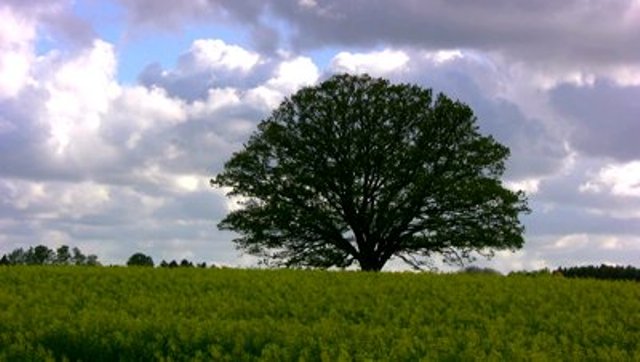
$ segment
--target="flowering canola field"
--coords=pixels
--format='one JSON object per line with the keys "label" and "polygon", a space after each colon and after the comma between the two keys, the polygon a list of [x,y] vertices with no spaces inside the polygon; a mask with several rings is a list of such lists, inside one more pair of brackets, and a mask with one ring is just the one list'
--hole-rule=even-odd
{"label": "flowering canola field", "polygon": [[309,271],[293,270],[169,269],[106,267],[0,267],[0,360],[39,360],[130,361],[134,360],[271,361],[437,361],[510,360],[640,361],[640,283],[566,279],[559,277],[508,277],[460,274],[456,275]]}

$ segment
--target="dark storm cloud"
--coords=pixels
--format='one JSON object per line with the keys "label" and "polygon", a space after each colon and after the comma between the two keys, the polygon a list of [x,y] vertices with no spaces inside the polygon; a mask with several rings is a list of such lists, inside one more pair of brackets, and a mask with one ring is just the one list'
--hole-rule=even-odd
{"label": "dark storm cloud", "polygon": [[296,31],[294,41],[305,48],[328,44],[361,45],[375,45],[381,43],[415,45],[431,48],[470,48],[489,51],[499,51],[519,58],[540,60],[575,61],[602,63],[634,62],[640,59],[640,48],[634,45],[640,41],[640,21],[631,12],[635,2],[631,0],[597,1],[570,0],[566,1],[545,0],[535,2],[500,0],[478,1],[469,0],[453,1],[429,0],[425,1],[405,0],[391,2],[382,0],[364,1],[318,0],[316,6],[303,8],[295,1],[275,1],[271,4],[277,13],[292,23]]}
{"label": "dark storm cloud", "polygon": [[129,19],[130,31],[134,35],[141,28],[150,28],[156,31],[180,31],[187,25],[196,22],[202,24],[210,23],[232,25],[236,25],[251,36],[255,47],[262,52],[273,53],[279,45],[281,34],[265,20],[269,7],[269,3],[258,0],[211,0],[189,1],[157,0],[117,0],[126,10]]}
{"label": "dark storm cloud", "polygon": [[160,27],[170,27],[175,28],[180,27],[195,20],[205,21],[231,19],[245,22],[249,25],[256,23],[264,8],[263,2],[258,0],[239,1],[229,0],[208,0],[186,1],[160,0],[116,0],[127,9],[127,14],[131,23]]}
{"label": "dark storm cloud", "polygon": [[640,86],[619,86],[606,81],[598,81],[591,85],[579,86],[566,84],[558,87],[551,91],[550,96],[552,105],[563,115],[569,119],[574,129],[572,137],[573,145],[581,152],[589,156],[609,157],[621,161],[640,160],[640,143],[638,139],[640,132]]}
{"label": "dark storm cloud", "polygon": [[[385,44],[414,46],[433,49],[444,48],[465,48],[498,52],[527,61],[563,63],[567,65],[586,64],[628,64],[640,60],[640,17],[637,3],[633,0],[590,1],[578,0],[558,1],[554,0],[526,1],[493,0],[481,1],[466,0],[452,1],[428,0],[421,1],[411,0],[386,1],[382,0],[314,0],[230,1],[222,0],[183,2],[168,0],[120,0],[131,12],[134,21],[169,26],[195,19],[227,18],[243,25],[258,24],[257,29],[263,25],[265,16],[272,16],[288,24],[288,34],[295,47],[316,48],[332,45],[360,46],[364,47]],[[257,43],[265,43],[259,39],[269,32],[257,31]],[[267,37],[274,43],[273,34]]]}
{"label": "dark storm cloud", "polygon": [[192,192],[182,195],[178,198],[172,199],[154,212],[154,217],[159,220],[174,220],[179,214],[181,219],[192,221],[200,221],[214,225],[217,220],[221,220],[226,214],[226,210],[219,207],[227,202],[225,198],[222,194],[214,194],[210,191],[201,191],[199,192]]}

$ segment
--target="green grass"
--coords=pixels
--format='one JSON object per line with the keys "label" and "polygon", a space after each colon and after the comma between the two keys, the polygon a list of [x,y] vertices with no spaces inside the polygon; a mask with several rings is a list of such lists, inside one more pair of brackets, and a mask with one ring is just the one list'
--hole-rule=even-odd
{"label": "green grass", "polygon": [[640,283],[566,279],[559,277],[508,277],[477,275],[453,275],[334,272],[281,270],[236,270],[52,267],[0,267],[0,360],[74,360],[97,361],[137,360],[320,361],[416,360],[603,361],[640,360]]}

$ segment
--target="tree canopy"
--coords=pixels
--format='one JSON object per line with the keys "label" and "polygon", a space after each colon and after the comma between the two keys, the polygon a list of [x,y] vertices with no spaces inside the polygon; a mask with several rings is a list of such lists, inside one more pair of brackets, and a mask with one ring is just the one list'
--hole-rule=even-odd
{"label": "tree canopy", "polygon": [[137,252],[130,256],[127,262],[127,266],[139,266],[152,267],[154,266],[154,262],[151,256],[146,255],[140,252]]}
{"label": "tree canopy", "polygon": [[75,247],[70,251],[69,246],[63,245],[54,250],[44,245],[39,245],[35,247],[30,247],[26,250],[22,248],[15,249],[9,253],[4,255],[0,259],[0,265],[75,265],[98,266],[100,263],[97,256],[93,254],[87,255],[83,254],[79,248]]}
{"label": "tree canopy", "polygon": [[241,150],[235,153],[211,182],[212,186],[230,188],[229,196],[240,198],[241,208],[231,212],[217,225],[222,229],[233,230],[241,235],[233,240],[240,249],[275,265],[311,267],[346,267],[357,262],[362,270],[380,270],[391,257],[398,257],[416,267],[438,254],[448,262],[461,262],[473,259],[476,254],[490,256],[495,249],[517,249],[523,245],[523,228],[518,215],[528,210],[524,193],[507,190],[500,182],[510,150],[489,136],[480,135],[472,108],[441,93],[434,97],[431,90],[409,84],[393,84],[384,79],[344,74],[335,76],[315,86],[304,88],[285,100],[263,121]]}

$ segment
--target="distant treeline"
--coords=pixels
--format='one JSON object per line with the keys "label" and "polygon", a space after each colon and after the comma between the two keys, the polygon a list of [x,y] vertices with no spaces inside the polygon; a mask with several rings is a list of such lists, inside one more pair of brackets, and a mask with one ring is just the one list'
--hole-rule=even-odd
{"label": "distant treeline", "polygon": [[205,262],[195,264],[185,259],[184,259],[179,263],[174,260],[173,259],[170,263],[164,260],[163,259],[159,265],[159,267],[171,268],[182,267],[193,267],[206,268],[207,266]]}
{"label": "distant treeline", "polygon": [[[0,266],[5,265],[72,265],[101,266],[97,256],[93,254],[85,255],[77,247],[71,248],[66,245],[61,246],[54,250],[42,245],[26,249],[18,248],[0,257]],[[510,276],[523,275],[527,276],[548,275],[556,275],[571,278],[588,278],[610,280],[627,280],[640,281],[640,269],[632,266],[613,266],[603,264],[599,266],[588,265],[590,266],[560,267],[554,270],[546,268],[532,271],[515,271],[508,274]],[[157,266],[163,268],[177,268],[192,267],[207,268],[206,262],[195,263],[183,258],[180,262],[173,260],[169,262],[162,260]],[[154,260],[149,256],[137,251],[128,260],[126,266],[142,266],[155,267]],[[494,269],[469,266],[460,272],[467,273],[497,275],[502,274]],[[212,268],[218,267],[213,263]]]}
{"label": "distant treeline", "polygon": [[63,245],[54,250],[44,245],[39,245],[35,247],[29,247],[28,249],[18,248],[7,254],[2,255],[0,259],[0,265],[71,265],[100,266],[97,255],[86,255],[81,252],[79,248],[75,247],[71,249],[68,245]]}
{"label": "distant treeline", "polygon": [[559,275],[570,278],[588,278],[610,280],[627,280],[640,281],[640,269],[630,266],[613,266],[603,264],[599,266],[588,265],[590,266],[582,266],[568,267],[566,268],[560,267],[552,271],[546,268],[544,269],[533,271],[523,271],[513,272],[508,275],[527,275],[532,276],[550,274]]}
{"label": "distant treeline", "polygon": [[[155,267],[152,257],[139,252],[137,252],[130,257],[127,262],[127,266]],[[194,265],[194,263],[186,259],[182,259],[180,263],[173,260],[169,262],[162,260],[158,266],[164,268],[191,267],[207,268],[207,264],[204,262]],[[213,264],[212,267],[216,267]]]}
{"label": "distant treeline", "polygon": [[612,266],[603,264],[599,266],[585,266],[565,268],[560,268],[556,269],[556,272],[561,274],[566,277],[579,278],[589,278],[615,280],[631,280],[640,281],[640,269],[630,266]]}

